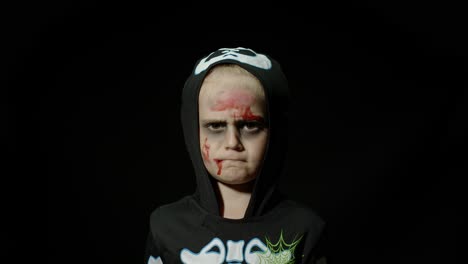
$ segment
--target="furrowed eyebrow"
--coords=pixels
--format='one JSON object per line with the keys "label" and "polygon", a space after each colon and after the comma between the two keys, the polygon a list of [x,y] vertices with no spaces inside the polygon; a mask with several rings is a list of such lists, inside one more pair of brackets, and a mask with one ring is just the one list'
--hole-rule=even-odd
{"label": "furrowed eyebrow", "polygon": [[[258,117],[260,118],[250,119],[239,119],[235,120],[235,122],[236,124],[241,123],[251,123],[249,122],[256,123],[254,122],[259,123],[265,124],[265,119],[262,117]],[[227,122],[226,120],[216,119],[203,119],[205,120],[201,120],[202,125],[203,124],[214,123],[221,123],[226,124]]]}
{"label": "furrowed eyebrow", "polygon": [[264,123],[263,119],[250,120],[248,119],[244,119],[240,120],[236,120],[235,122],[236,126],[241,126],[247,124],[257,124],[264,127],[266,126],[265,121]]}
{"label": "furrowed eyebrow", "polygon": [[228,123],[224,120],[214,119],[204,119],[206,120],[201,120],[201,123],[203,124],[216,123],[224,124]]}
{"label": "furrowed eyebrow", "polygon": [[265,123],[265,119],[263,117],[257,116],[254,118],[250,118],[235,120],[237,121],[246,123],[251,122]]}

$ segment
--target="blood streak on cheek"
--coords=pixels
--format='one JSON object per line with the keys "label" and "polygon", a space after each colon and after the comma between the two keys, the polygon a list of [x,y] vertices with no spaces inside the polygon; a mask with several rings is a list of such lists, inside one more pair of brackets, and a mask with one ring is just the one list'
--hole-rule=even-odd
{"label": "blood streak on cheek", "polygon": [[222,170],[222,161],[224,160],[214,159],[215,162],[218,167],[217,175],[220,175]]}
{"label": "blood streak on cheek", "polygon": [[207,138],[205,138],[205,142],[204,140],[202,155],[204,160],[208,162],[209,162],[209,152],[210,146],[207,142]]}

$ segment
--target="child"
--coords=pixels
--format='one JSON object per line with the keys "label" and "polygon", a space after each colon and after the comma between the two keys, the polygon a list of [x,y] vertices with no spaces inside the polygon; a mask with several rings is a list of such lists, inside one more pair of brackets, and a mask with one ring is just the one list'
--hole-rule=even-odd
{"label": "child", "polygon": [[185,83],[182,94],[181,118],[186,145],[194,167],[197,185],[195,193],[172,203],[160,206],[153,211],[150,217],[150,226],[144,264],[169,263],[327,263],[323,243],[325,223],[314,211],[303,204],[286,198],[277,188],[286,151],[287,121],[289,93],[287,81],[277,61],[266,55],[257,53],[252,50],[238,47],[234,49],[222,48],[199,60]]}

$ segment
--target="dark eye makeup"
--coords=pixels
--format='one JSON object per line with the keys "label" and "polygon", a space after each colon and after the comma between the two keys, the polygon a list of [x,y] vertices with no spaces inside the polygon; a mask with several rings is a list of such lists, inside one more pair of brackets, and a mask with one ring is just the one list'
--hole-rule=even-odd
{"label": "dark eye makeup", "polygon": [[[258,132],[266,128],[266,126],[263,121],[251,120],[236,120],[235,125],[240,132],[254,133]],[[212,132],[217,133],[223,132],[227,125],[227,121],[203,121],[202,126]]]}

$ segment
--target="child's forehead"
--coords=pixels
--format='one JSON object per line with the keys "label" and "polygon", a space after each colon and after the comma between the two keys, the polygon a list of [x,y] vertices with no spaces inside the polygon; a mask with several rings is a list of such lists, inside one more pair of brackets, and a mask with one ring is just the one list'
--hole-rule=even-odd
{"label": "child's forehead", "polygon": [[248,75],[244,73],[234,72],[220,71],[216,71],[211,73],[204,80],[200,89],[200,97],[204,96],[213,97],[221,96],[226,95],[237,95],[241,96],[245,94],[251,94],[256,97],[264,97],[265,95],[264,90],[262,85],[258,79],[252,75]]}
{"label": "child's forehead", "polygon": [[212,106],[220,104],[225,104],[241,106],[248,106],[257,103],[263,103],[265,99],[264,94],[259,93],[257,89],[252,88],[252,86],[239,85],[236,83],[233,85],[210,85],[204,86],[204,90],[200,93],[199,102],[201,106]]}
{"label": "child's forehead", "polygon": [[247,98],[251,98],[255,97],[262,98],[262,95],[257,92],[256,90],[249,86],[232,86],[215,85],[211,86],[205,86],[201,94],[204,95],[199,98],[217,99],[232,98],[240,98],[238,99]]}

